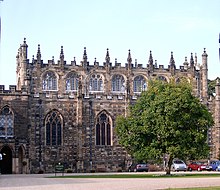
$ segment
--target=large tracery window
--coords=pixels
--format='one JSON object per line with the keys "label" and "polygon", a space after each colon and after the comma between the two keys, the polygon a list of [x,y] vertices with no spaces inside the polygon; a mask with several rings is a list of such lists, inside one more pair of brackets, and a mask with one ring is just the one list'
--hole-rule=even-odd
{"label": "large tracery window", "polygon": [[114,75],[112,78],[112,91],[115,92],[125,92],[125,80],[123,76],[121,75]]}
{"label": "large tracery window", "polygon": [[96,121],[96,145],[112,145],[112,133],[111,135],[112,131],[111,128],[112,128],[111,124],[111,120],[109,116],[105,113],[101,113],[98,117]]}
{"label": "large tracery window", "polygon": [[42,81],[43,79],[43,90],[57,90],[57,78],[55,74],[53,73],[55,72],[48,71],[50,72],[46,72],[44,75]]}
{"label": "large tracery window", "polygon": [[66,80],[66,90],[69,91],[77,91],[78,87],[79,79],[78,75],[75,73],[72,72],[68,74]]}
{"label": "large tracery window", "polygon": [[134,78],[133,87],[134,92],[141,92],[146,90],[147,88],[147,84],[145,78],[142,76],[137,76]]}
{"label": "large tracery window", "polygon": [[89,91],[103,91],[103,79],[101,75],[97,74],[93,74],[93,76],[92,74],[89,82]]}
{"label": "large tracery window", "polygon": [[63,127],[62,117],[59,112],[54,110],[55,111],[50,112],[47,116],[45,121],[46,133],[46,145],[53,146],[61,145],[62,143],[62,125]]}
{"label": "large tracery window", "polygon": [[0,113],[0,137],[13,137],[14,133],[14,119],[13,114],[9,107],[7,106],[3,107]]}

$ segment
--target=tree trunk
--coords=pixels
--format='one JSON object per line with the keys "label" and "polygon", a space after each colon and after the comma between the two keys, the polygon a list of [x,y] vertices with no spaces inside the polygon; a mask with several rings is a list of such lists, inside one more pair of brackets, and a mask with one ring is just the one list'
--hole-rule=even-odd
{"label": "tree trunk", "polygon": [[170,175],[171,173],[172,160],[173,160],[172,156],[170,156],[165,170],[166,171],[166,175]]}

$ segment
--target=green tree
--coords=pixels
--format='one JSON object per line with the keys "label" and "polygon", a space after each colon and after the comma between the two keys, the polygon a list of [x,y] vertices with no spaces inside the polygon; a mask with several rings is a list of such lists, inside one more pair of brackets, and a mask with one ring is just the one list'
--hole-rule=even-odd
{"label": "green tree", "polygon": [[208,110],[206,106],[201,103],[192,93],[192,89],[188,82],[182,80],[179,84],[172,81],[168,83],[157,80],[153,81],[149,81],[148,90],[142,93],[140,97],[134,105],[130,107],[128,117],[119,116],[116,121],[116,132],[119,138],[119,143],[126,148],[129,153],[137,160],[141,160],[146,161],[150,159],[159,160],[164,154],[168,155],[168,159],[166,169],[166,174],[170,174],[172,162],[174,158],[184,159],[182,160],[190,159],[207,158],[209,152],[209,148],[207,142],[207,129],[213,125],[213,119],[211,114]]}
{"label": "green tree", "polygon": [[214,97],[215,92],[216,80],[218,79],[213,80],[209,80],[208,78],[208,95]]}

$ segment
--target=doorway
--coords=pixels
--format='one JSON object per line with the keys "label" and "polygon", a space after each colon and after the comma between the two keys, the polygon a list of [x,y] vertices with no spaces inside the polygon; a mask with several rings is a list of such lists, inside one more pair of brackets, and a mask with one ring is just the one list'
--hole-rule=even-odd
{"label": "doorway", "polygon": [[11,147],[5,146],[1,149],[2,159],[0,162],[1,175],[2,174],[12,174],[12,152],[10,148]]}

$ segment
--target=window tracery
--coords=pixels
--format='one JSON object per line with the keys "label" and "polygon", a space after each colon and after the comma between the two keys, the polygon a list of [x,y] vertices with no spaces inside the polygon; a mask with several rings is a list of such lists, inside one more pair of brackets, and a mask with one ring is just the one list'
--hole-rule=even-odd
{"label": "window tracery", "polygon": [[14,133],[14,117],[12,112],[8,106],[4,106],[6,107],[3,107],[0,113],[0,137],[13,137]]}
{"label": "window tracery", "polygon": [[121,75],[114,75],[112,78],[112,91],[115,92],[125,92],[125,80],[123,76]]}
{"label": "window tracery", "polygon": [[146,90],[147,88],[147,84],[145,78],[142,76],[137,76],[134,78],[133,87],[134,92],[141,92]]}
{"label": "window tracery", "polygon": [[79,82],[79,76],[75,73],[72,72],[68,74],[66,80],[66,90],[69,91],[77,91]]}
{"label": "window tracery", "polygon": [[46,135],[46,145],[51,146],[58,146],[62,144],[62,131],[63,123],[61,114],[57,111],[53,110],[55,111],[50,112],[47,116],[45,121]]}
{"label": "window tracery", "polygon": [[97,118],[96,123],[96,145],[104,145],[102,146],[107,145],[112,145],[112,131],[111,120],[109,116],[105,113],[101,113]]}
{"label": "window tracery", "polygon": [[43,90],[57,90],[57,77],[56,77],[54,72],[48,71],[50,72],[46,72],[44,75],[42,81],[43,79]]}
{"label": "window tracery", "polygon": [[103,91],[103,77],[99,74],[94,74],[92,75],[91,76],[89,82],[89,91]]}

